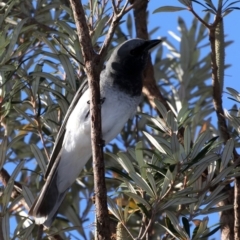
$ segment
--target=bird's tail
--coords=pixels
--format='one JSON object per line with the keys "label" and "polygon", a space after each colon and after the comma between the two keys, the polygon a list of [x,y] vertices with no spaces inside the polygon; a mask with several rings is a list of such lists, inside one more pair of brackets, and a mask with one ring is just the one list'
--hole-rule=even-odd
{"label": "bird's tail", "polygon": [[50,227],[51,224],[54,219],[61,204],[68,190],[68,189],[60,194],[57,187],[57,172],[56,170],[53,176],[49,175],[47,179],[39,196],[37,197],[29,211],[29,215],[34,217],[36,225],[37,224],[43,224],[47,227]]}

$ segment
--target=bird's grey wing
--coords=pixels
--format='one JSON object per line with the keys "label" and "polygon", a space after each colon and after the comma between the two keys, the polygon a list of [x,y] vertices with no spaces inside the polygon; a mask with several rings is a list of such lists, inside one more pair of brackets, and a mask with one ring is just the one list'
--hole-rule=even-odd
{"label": "bird's grey wing", "polygon": [[37,224],[45,224],[46,226],[50,226],[59,207],[67,191],[67,190],[61,193],[58,192],[57,183],[57,179],[56,170],[58,166],[61,159],[62,150],[62,146],[66,130],[66,125],[69,118],[79,100],[88,87],[87,85],[87,81],[84,81],[81,85],[74,97],[65,116],[62,124],[56,139],[52,154],[51,155],[47,170],[45,175],[46,181],[40,194],[36,199],[29,211],[29,215],[34,216],[35,220]]}
{"label": "bird's grey wing", "polygon": [[62,124],[57,135],[52,153],[50,159],[45,175],[45,179],[47,179],[48,176],[51,171],[54,171],[53,166],[55,166],[55,168],[58,164],[54,162],[57,161],[57,163],[60,159],[60,154],[59,154],[61,151],[64,138],[66,130],[66,125],[69,118],[76,105],[83,94],[88,88],[88,85],[87,78],[81,85],[75,95],[71,103],[65,116]]}

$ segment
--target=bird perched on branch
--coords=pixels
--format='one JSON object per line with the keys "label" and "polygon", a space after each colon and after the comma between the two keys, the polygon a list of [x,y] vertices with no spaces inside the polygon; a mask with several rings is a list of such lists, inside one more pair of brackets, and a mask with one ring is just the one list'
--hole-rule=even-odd
{"label": "bird perched on branch", "polygon": [[[83,87],[78,90],[64,119],[63,123],[57,136],[46,174],[46,181],[40,194],[35,201],[28,214],[34,217],[37,224],[43,224],[47,227],[50,227],[65,196],[71,186],[91,156],[92,152],[91,145],[91,129],[90,106],[89,102],[90,98],[90,90]],[[148,58],[148,51],[162,41],[160,40],[131,39],[116,47],[106,65],[106,69],[101,72],[100,79],[101,108],[102,122],[102,134],[103,140],[107,143],[118,135],[127,121],[135,112],[137,107],[140,102],[143,82],[143,71],[146,65]]]}

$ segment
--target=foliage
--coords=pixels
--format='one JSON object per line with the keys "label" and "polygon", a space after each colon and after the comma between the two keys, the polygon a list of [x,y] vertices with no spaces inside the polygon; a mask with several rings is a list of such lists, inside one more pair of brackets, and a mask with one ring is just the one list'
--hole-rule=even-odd
{"label": "foliage", "polygon": [[[171,110],[167,110],[163,104],[156,99],[157,110],[153,109],[145,99],[139,108],[138,115],[127,123],[115,142],[106,147],[107,183],[109,199],[109,210],[113,220],[126,231],[124,235],[143,240],[146,236],[160,236],[164,239],[206,239],[218,230],[220,225],[209,227],[208,217],[198,220],[204,215],[231,209],[233,205],[217,206],[219,202],[227,198],[227,194],[222,191],[226,184],[231,183],[234,177],[239,176],[239,169],[233,161],[233,147],[239,147],[239,109],[235,105],[230,112],[225,112],[232,138],[224,146],[220,137],[218,140],[219,130],[211,121],[210,117],[214,110],[212,106],[212,89],[210,85],[211,71],[211,57],[202,53],[203,48],[209,47],[207,40],[207,29],[195,19],[188,30],[184,19],[178,18],[179,36],[171,31],[170,35],[180,43],[176,48],[171,41],[165,39],[164,45],[168,51],[167,57],[163,53],[163,46],[158,47],[153,55],[153,62],[156,81]],[[75,93],[85,76],[82,64],[83,60],[70,7],[68,1],[44,0],[35,2],[30,0],[25,1],[12,0],[0,2],[0,107],[1,127],[0,164],[1,168],[11,164],[15,167],[5,187],[1,189],[0,201],[2,232],[4,239],[36,239],[38,228],[26,213],[43,184],[43,178],[54,141],[62,120]],[[67,195],[60,209],[60,213],[49,231],[45,231],[44,237],[58,235],[65,239],[71,239],[73,229],[81,239],[93,239],[93,226],[94,205],[92,200],[93,192],[92,165],[90,161]],[[109,21],[112,10],[108,1],[90,1],[84,5],[92,41],[96,51],[100,49],[106,33],[109,29]],[[123,41],[129,36],[133,37],[133,19],[130,13],[119,25],[113,37],[107,59],[113,47]],[[181,0],[183,7],[170,6],[157,8],[155,12],[184,10],[192,2],[203,5],[207,13],[202,20],[209,23],[210,15],[217,12],[211,1],[207,1],[203,4],[197,1]],[[240,95],[236,90],[228,88],[232,99],[239,103]],[[238,8],[231,4],[224,6],[224,15]],[[183,140],[179,141],[179,132],[184,129]],[[17,198],[11,195],[14,188],[18,193]],[[19,189],[14,181],[20,182],[23,188]],[[149,31],[149,38],[157,28]],[[190,230],[191,223],[195,226],[194,231]],[[13,230],[12,224],[15,220],[17,224]],[[226,47],[231,42],[224,42]]]}

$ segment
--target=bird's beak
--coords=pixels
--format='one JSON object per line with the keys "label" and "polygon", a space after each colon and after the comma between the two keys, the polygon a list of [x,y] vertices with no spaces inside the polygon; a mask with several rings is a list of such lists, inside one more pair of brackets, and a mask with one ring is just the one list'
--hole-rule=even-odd
{"label": "bird's beak", "polygon": [[144,45],[145,51],[147,51],[151,49],[157,45],[161,42],[163,41],[160,39],[156,39],[154,40],[147,40]]}

